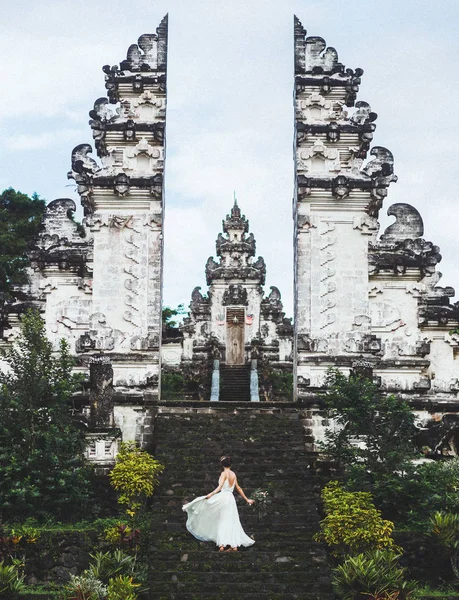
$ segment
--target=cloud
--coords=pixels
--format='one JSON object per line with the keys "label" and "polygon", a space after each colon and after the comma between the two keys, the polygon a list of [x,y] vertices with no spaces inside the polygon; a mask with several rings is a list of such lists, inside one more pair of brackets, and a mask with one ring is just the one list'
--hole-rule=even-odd
{"label": "cloud", "polygon": [[443,3],[440,11],[435,3],[404,0],[333,2],[329,0],[225,0],[138,0],[132,6],[121,0],[82,2],[61,0],[57,11],[55,0],[17,0],[2,7],[3,22],[9,26],[0,39],[0,52],[9,59],[1,62],[2,91],[0,106],[3,145],[7,148],[1,167],[17,188],[40,192],[50,199],[64,195],[76,197],[66,178],[71,150],[78,143],[92,141],[87,117],[95,99],[105,94],[102,65],[118,63],[142,33],[154,30],[165,13],[170,12],[167,134],[164,302],[173,305],[188,299],[194,285],[204,285],[205,259],[215,251],[215,238],[231,205],[234,188],[257,241],[257,252],[266,258],[268,284],[280,287],[289,315],[292,311],[293,262],[291,205],[293,189],[293,115],[292,102],[293,64],[292,15],[295,11],[310,35],[324,36],[328,44],[336,48],[345,66],[365,68],[359,98],[368,101],[379,115],[374,143],[393,150],[399,182],[393,185],[381,214],[382,228],[388,223],[384,214],[391,203],[407,202],[417,206],[424,218],[427,238],[442,245],[444,283],[459,286],[458,247],[456,229],[457,195],[454,175],[459,151],[455,101],[459,94],[459,79],[452,77],[459,57],[459,46],[455,24],[459,15],[459,3]]}
{"label": "cloud", "polygon": [[73,140],[77,134],[81,134],[81,129],[64,129],[50,132],[44,132],[36,134],[20,134],[3,139],[3,143],[6,149],[12,151],[27,151],[48,148],[60,143]]}

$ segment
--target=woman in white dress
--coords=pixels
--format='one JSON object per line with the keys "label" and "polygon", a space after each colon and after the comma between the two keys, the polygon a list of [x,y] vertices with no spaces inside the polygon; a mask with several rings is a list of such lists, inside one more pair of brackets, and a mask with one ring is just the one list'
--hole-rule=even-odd
{"label": "woman in white dress", "polygon": [[217,488],[206,496],[199,497],[182,507],[187,514],[187,521],[186,526],[189,532],[200,541],[214,541],[222,553],[228,545],[230,547],[228,551],[236,551],[239,546],[251,546],[255,541],[246,535],[241,525],[233,491],[236,490],[248,504],[253,504],[254,500],[248,499],[239,485],[235,474],[231,469],[231,458],[224,455],[221,459],[223,471],[219,479],[219,484]]}

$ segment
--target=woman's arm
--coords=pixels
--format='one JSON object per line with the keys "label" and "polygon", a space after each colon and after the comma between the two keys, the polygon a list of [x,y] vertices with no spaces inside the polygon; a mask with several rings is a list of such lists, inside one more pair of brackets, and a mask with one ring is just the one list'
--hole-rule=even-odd
{"label": "woman's arm", "polygon": [[237,491],[241,496],[249,505],[254,504],[254,500],[250,499],[247,498],[243,490],[242,489],[239,485],[237,481],[236,480],[235,488]]}
{"label": "woman's arm", "polygon": [[209,493],[206,497],[206,499],[208,499],[218,492],[220,492],[226,479],[227,478],[225,473],[222,473],[219,480],[219,485],[213,492]]}

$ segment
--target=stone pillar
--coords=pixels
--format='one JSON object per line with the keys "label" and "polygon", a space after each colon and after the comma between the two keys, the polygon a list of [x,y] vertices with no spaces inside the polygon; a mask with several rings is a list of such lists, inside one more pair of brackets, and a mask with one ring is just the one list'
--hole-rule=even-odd
{"label": "stone pillar", "polygon": [[259,393],[259,383],[257,365],[257,359],[251,359],[250,383],[250,400],[253,402],[260,402]]}
{"label": "stone pillar", "polygon": [[104,356],[92,357],[90,360],[90,418],[89,423],[91,429],[98,428],[108,429],[114,426],[113,378],[113,369],[108,357]]}
{"label": "stone pillar", "polygon": [[211,394],[210,401],[219,401],[220,383],[220,373],[219,366],[220,362],[218,359],[214,359],[213,362],[212,379],[211,390]]}

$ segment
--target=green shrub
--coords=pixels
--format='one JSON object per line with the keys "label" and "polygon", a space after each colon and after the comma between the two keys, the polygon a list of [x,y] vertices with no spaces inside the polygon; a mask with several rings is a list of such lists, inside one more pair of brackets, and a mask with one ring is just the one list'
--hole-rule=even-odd
{"label": "green shrub", "polygon": [[431,517],[431,534],[437,537],[440,544],[448,554],[449,556],[453,572],[456,579],[459,579],[459,514],[455,513],[445,513],[438,511]]}
{"label": "green shrub", "polygon": [[107,594],[107,600],[137,600],[137,596],[136,589],[140,585],[134,583],[132,577],[124,576],[120,575],[110,580],[108,587]]}
{"label": "green shrub", "polygon": [[365,553],[360,553],[354,556],[348,556],[343,563],[332,570],[332,582],[338,596],[343,600],[356,600],[371,599],[378,600],[401,599],[409,598],[416,584],[405,581],[406,569],[398,566],[399,556],[391,550],[386,549]]}
{"label": "green shrub", "polygon": [[118,500],[119,504],[127,506],[126,511],[128,515],[134,516],[146,501],[146,499],[152,495],[155,487],[158,483],[158,476],[165,468],[149,454],[137,447],[135,443],[131,442],[126,442],[121,444],[119,453],[116,458],[116,463],[109,475],[112,487],[117,491],[119,495]]}
{"label": "green shrub", "polygon": [[90,575],[94,579],[100,580],[103,584],[108,584],[110,579],[119,575],[133,575],[135,567],[135,561],[134,557],[128,555],[119,550],[104,553],[100,551],[90,557],[93,559],[86,573]]}
{"label": "green shrub", "polygon": [[11,600],[15,598],[25,590],[24,575],[20,573],[21,562],[14,559],[12,564],[8,565],[2,560],[0,563],[0,598],[4,598],[6,600]]}
{"label": "green shrub", "polygon": [[269,377],[272,387],[272,392],[274,397],[279,396],[284,396],[291,399],[293,398],[293,373],[274,370],[272,370],[269,375]]}
{"label": "green shrub", "polygon": [[394,526],[392,522],[382,519],[380,511],[376,509],[372,501],[371,493],[365,492],[351,492],[344,490],[337,481],[331,481],[322,491],[322,498],[324,503],[325,519],[321,521],[321,531],[313,537],[317,541],[325,542],[331,549],[333,556],[339,556],[350,554],[355,554],[367,551],[380,550],[387,548],[399,552],[403,551],[396,546],[391,536]]}
{"label": "green shrub", "polygon": [[124,523],[118,522],[117,524],[105,529],[103,539],[111,545],[120,548],[127,548],[131,550],[137,550],[140,544],[141,533],[140,529],[131,527]]}
{"label": "green shrub", "polygon": [[186,389],[186,382],[184,377],[181,373],[173,372],[162,371],[161,376],[161,398],[164,400],[168,400],[181,399]]}
{"label": "green shrub", "polygon": [[67,586],[68,600],[105,600],[107,589],[100,580],[94,577],[91,573],[86,572],[79,576],[71,576],[70,582]]}

